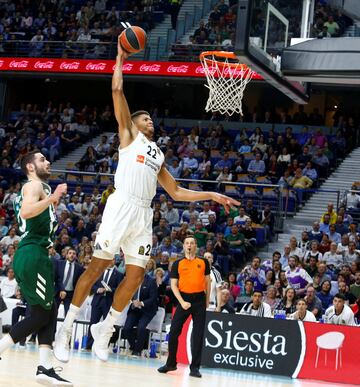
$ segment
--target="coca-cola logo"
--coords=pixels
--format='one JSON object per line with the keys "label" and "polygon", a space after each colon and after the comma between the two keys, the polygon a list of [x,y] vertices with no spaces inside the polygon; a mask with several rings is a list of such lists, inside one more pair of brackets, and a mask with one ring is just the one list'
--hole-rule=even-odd
{"label": "coca-cola logo", "polygon": [[62,62],[60,65],[60,69],[65,70],[78,70],[80,65],[80,62]]}
{"label": "coca-cola logo", "polygon": [[2,60],[0,60],[0,67],[3,67],[4,63],[4,61]]}
{"label": "coca-cola logo", "polygon": [[175,65],[171,65],[167,67],[167,72],[174,73],[187,73],[189,69],[189,66],[187,65],[181,65],[177,66]]}
{"label": "coca-cola logo", "polygon": [[90,62],[86,65],[86,70],[91,71],[104,71],[106,68],[106,64],[102,62],[98,63],[94,63]]}
{"label": "coca-cola logo", "polygon": [[144,64],[140,66],[140,72],[159,72],[161,68],[161,65],[159,64],[154,64],[150,65]]}
{"label": "coca-cola logo", "polygon": [[41,61],[37,61],[34,66],[34,68],[39,69],[52,69],[54,65],[54,61],[47,61],[43,62]]}
{"label": "coca-cola logo", "polygon": [[27,68],[29,63],[27,60],[18,61],[14,60],[10,62],[9,67],[12,68]]}

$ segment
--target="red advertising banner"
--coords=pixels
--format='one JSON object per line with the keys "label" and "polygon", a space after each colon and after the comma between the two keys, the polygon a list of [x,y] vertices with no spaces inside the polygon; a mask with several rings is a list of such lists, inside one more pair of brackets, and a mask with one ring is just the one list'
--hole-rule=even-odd
{"label": "red advertising banner", "polygon": [[328,381],[332,382],[343,383],[360,384],[360,369],[359,365],[360,341],[360,327],[343,326],[330,324],[308,323],[304,323],[306,342],[306,350],[303,364],[297,377],[302,378]]}
{"label": "red advertising banner", "polygon": [[[312,323],[304,323],[300,321],[278,320],[248,316],[232,315],[221,313],[207,312],[207,319],[204,331],[204,340],[202,358],[202,365],[211,368],[220,368],[287,376],[295,378],[318,380],[346,384],[360,384],[360,369],[358,365],[360,342],[360,327],[344,326],[330,324]],[[191,361],[191,351],[190,344],[191,340],[192,322],[187,321],[180,336],[177,356],[177,360],[182,363],[187,364]]]}
{"label": "red advertising banner", "polygon": [[[32,72],[61,73],[67,73],[112,74],[114,69],[115,61],[109,60],[73,59],[32,58],[11,58],[5,57],[0,59],[0,71]],[[150,61],[129,61],[123,64],[123,73],[130,75],[158,76],[177,77],[191,77],[198,78],[205,77],[203,68],[200,63],[192,62],[172,62]],[[252,79],[263,80],[259,74],[254,74]]]}

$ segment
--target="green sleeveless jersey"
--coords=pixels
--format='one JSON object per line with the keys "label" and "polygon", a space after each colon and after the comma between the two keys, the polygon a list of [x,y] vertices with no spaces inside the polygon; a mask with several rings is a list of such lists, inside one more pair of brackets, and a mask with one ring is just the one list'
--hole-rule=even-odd
{"label": "green sleeveless jersey", "polygon": [[[45,248],[49,248],[53,245],[54,233],[57,227],[57,220],[54,206],[52,204],[41,213],[33,218],[27,219],[23,219],[20,215],[23,199],[23,187],[13,204],[16,217],[19,225],[19,229],[22,235],[19,247],[30,244],[36,244]],[[50,197],[51,191],[51,187],[47,184],[42,182],[43,189],[46,195]]]}

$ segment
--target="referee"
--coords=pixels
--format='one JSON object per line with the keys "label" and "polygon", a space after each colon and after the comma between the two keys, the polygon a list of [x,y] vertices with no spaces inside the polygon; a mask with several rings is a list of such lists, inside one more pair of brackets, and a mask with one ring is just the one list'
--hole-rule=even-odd
{"label": "referee", "polygon": [[200,366],[203,336],[206,314],[206,309],[209,305],[210,285],[210,268],[208,260],[196,257],[197,242],[194,236],[187,236],[184,241],[183,247],[185,257],[175,262],[172,267],[171,274],[171,288],[179,303],[174,314],[171,325],[169,337],[169,349],[168,358],[166,364],[157,370],[161,373],[166,373],[177,369],[177,364],[176,360],[178,345],[178,338],[187,319],[191,315],[193,320],[192,345],[191,344],[192,360],[190,367],[190,376],[201,378],[199,370]]}

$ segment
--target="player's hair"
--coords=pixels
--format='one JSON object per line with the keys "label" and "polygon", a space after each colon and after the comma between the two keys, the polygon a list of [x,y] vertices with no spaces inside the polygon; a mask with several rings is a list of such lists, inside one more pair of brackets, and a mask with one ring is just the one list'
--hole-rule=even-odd
{"label": "player's hair", "polygon": [[33,163],[35,159],[35,155],[40,152],[38,150],[36,151],[32,151],[28,153],[21,157],[20,164],[21,169],[24,174],[27,175],[28,175],[27,164],[32,163]]}
{"label": "player's hair", "polygon": [[146,115],[150,116],[150,113],[144,110],[138,110],[131,114],[131,119],[133,120],[139,116],[142,115]]}
{"label": "player's hair", "polygon": [[346,299],[344,295],[340,293],[336,293],[338,294],[335,294],[334,298],[336,298],[340,299],[344,301],[346,301]]}

